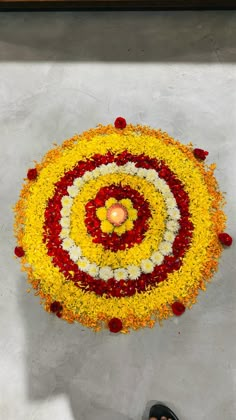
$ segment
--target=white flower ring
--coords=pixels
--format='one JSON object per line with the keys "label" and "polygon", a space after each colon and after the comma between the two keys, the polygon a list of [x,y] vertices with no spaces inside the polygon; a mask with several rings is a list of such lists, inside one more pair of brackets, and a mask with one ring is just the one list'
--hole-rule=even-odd
{"label": "white flower ring", "polygon": [[[101,279],[106,281],[110,278],[114,278],[118,281],[122,279],[125,280],[129,279],[134,280],[138,278],[141,273],[152,273],[155,267],[162,264],[165,256],[171,255],[172,251],[172,246],[179,229],[178,221],[180,217],[180,213],[174,196],[165,180],[161,179],[154,169],[137,168],[133,162],[130,162],[120,167],[115,163],[110,163],[106,165],[101,165],[92,171],[88,171],[81,177],[74,180],[73,185],[66,188],[69,195],[63,196],[61,200],[62,205],[60,222],[62,229],[60,235],[63,250],[68,251],[71,259],[76,263],[81,271],[89,274],[96,279]],[[70,238],[70,214],[74,199],[86,183],[103,175],[112,174],[119,174],[125,174],[134,175],[143,179],[152,184],[158,192],[162,194],[165,202],[168,219],[166,225],[166,230],[164,234],[163,241],[159,244],[159,248],[153,251],[150,258],[142,260],[140,266],[133,265],[119,268],[114,270],[109,266],[99,266],[95,263],[91,263],[88,259],[83,256],[81,248]]]}

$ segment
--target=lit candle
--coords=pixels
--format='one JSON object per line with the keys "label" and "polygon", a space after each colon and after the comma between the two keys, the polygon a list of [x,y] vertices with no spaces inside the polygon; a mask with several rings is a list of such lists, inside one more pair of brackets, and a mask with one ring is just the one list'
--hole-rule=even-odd
{"label": "lit candle", "polygon": [[107,214],[107,220],[115,226],[119,226],[123,223],[124,223],[127,218],[128,214],[126,208],[122,205],[118,203],[116,204],[114,204],[108,209]]}

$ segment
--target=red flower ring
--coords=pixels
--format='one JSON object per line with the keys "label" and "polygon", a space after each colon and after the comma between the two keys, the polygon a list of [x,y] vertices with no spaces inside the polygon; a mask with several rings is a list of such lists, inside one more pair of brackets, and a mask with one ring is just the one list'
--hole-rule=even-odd
{"label": "red flower ring", "polygon": [[[162,161],[158,161],[145,155],[135,156],[125,151],[117,156],[108,153],[105,155],[95,155],[90,160],[78,162],[74,169],[67,172],[56,185],[55,194],[48,202],[48,206],[45,212],[44,239],[48,249],[48,255],[52,257],[52,261],[67,278],[74,281],[77,286],[85,290],[92,291],[99,295],[115,296],[117,297],[133,295],[136,291],[139,292],[146,290],[147,286],[154,286],[166,279],[168,274],[175,270],[179,269],[182,264],[182,258],[189,246],[192,235],[193,225],[190,220],[189,205],[189,199],[187,194],[184,190],[181,182]],[[138,280],[118,281],[114,279],[110,279],[106,282],[102,280],[94,278],[80,270],[77,265],[71,260],[68,252],[63,250],[61,244],[62,242],[59,236],[61,231],[60,218],[61,218],[60,211],[62,207],[61,200],[63,196],[68,195],[67,187],[72,185],[75,178],[83,176],[86,171],[90,171],[103,164],[107,164],[113,162],[121,166],[128,162],[134,162],[137,168],[155,169],[158,173],[159,177],[164,179],[169,186],[174,196],[181,215],[179,222],[180,228],[173,244],[173,255],[165,257],[163,262],[160,266],[155,266],[154,271],[150,274],[142,274]],[[104,200],[96,203],[103,206]],[[74,273],[73,277],[70,273],[70,270]]]}
{"label": "red flower ring", "polygon": [[[148,228],[148,220],[151,216],[150,208],[148,203],[140,193],[129,186],[124,186],[110,185],[112,186],[101,188],[94,200],[89,201],[86,206],[86,217],[85,222],[89,234],[94,238],[93,243],[102,243],[105,249],[109,249],[115,252],[129,248],[138,243],[141,243]],[[134,228],[119,236],[117,233],[107,234],[101,231],[100,226],[101,223],[96,214],[97,208],[104,206],[107,199],[112,197],[120,201],[123,198],[129,198],[132,202],[134,207],[138,212],[138,219],[134,223]]]}

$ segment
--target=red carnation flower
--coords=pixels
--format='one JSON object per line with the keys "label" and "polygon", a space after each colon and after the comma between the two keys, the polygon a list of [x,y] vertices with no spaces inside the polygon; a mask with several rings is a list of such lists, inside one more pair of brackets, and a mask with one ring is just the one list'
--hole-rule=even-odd
{"label": "red carnation flower", "polygon": [[127,296],[133,296],[135,293],[135,288],[132,284],[132,286],[128,286],[126,289]]}
{"label": "red carnation flower", "polygon": [[185,311],[185,306],[180,302],[174,302],[172,305],[172,310],[175,315],[178,316],[182,315]]}
{"label": "red carnation flower", "polygon": [[50,311],[54,313],[60,312],[63,309],[61,304],[59,303],[61,302],[55,301],[51,303],[50,307]]}
{"label": "red carnation flower", "polygon": [[117,129],[123,129],[125,128],[127,124],[125,119],[123,117],[120,117],[116,118],[116,119],[114,124]]}
{"label": "red carnation flower", "polygon": [[22,247],[15,247],[15,248],[14,252],[17,257],[23,257],[25,253]]}
{"label": "red carnation flower", "polygon": [[114,333],[117,333],[121,331],[123,326],[121,320],[117,318],[112,318],[109,322],[108,324],[109,328],[110,331]]}
{"label": "red carnation flower", "polygon": [[35,168],[31,168],[33,169],[29,169],[27,173],[27,178],[30,180],[34,180],[36,179],[38,174],[37,173],[37,169]]}
{"label": "red carnation flower", "polygon": [[144,291],[145,289],[145,281],[143,279],[139,279],[141,280],[138,280],[138,288],[140,291]]}
{"label": "red carnation flower", "polygon": [[195,157],[201,160],[205,160],[207,155],[210,153],[208,152],[198,148],[195,148],[193,151]]}
{"label": "red carnation flower", "polygon": [[231,236],[227,233],[220,233],[218,236],[219,239],[222,244],[226,246],[230,246],[232,244],[233,240]]}
{"label": "red carnation flower", "polygon": [[122,296],[121,295],[121,289],[117,287],[117,289],[116,287],[113,291],[113,296],[118,297]]}

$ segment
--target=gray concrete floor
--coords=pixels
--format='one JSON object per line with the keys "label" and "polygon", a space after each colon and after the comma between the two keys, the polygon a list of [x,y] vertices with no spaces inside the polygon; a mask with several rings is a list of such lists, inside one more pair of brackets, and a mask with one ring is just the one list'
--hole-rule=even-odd
{"label": "gray concrete floor", "polygon": [[156,400],[169,404],[176,412],[181,420],[235,420],[236,405],[235,322],[235,246],[225,251],[220,263],[220,269],[206,293],[200,295],[198,304],[180,318],[167,321],[162,328],[147,329],[126,335],[111,336],[107,331],[97,335],[78,325],[69,326],[62,321],[43,312],[34,296],[26,294],[26,281],[12,255],[14,244],[11,207],[17,199],[23,178],[34,159],[40,160],[55,140],[59,142],[100,122],[104,124],[113,121],[116,116],[123,115],[131,122],[161,127],[184,143],[191,142],[210,151],[209,161],[218,163],[217,176],[222,190],[227,193],[228,229],[235,238],[236,183],[236,67],[236,12],[154,13],[2,13],[0,17],[0,165],[1,204],[0,359],[0,420],[93,420],[135,420],[146,419],[147,409]]}

